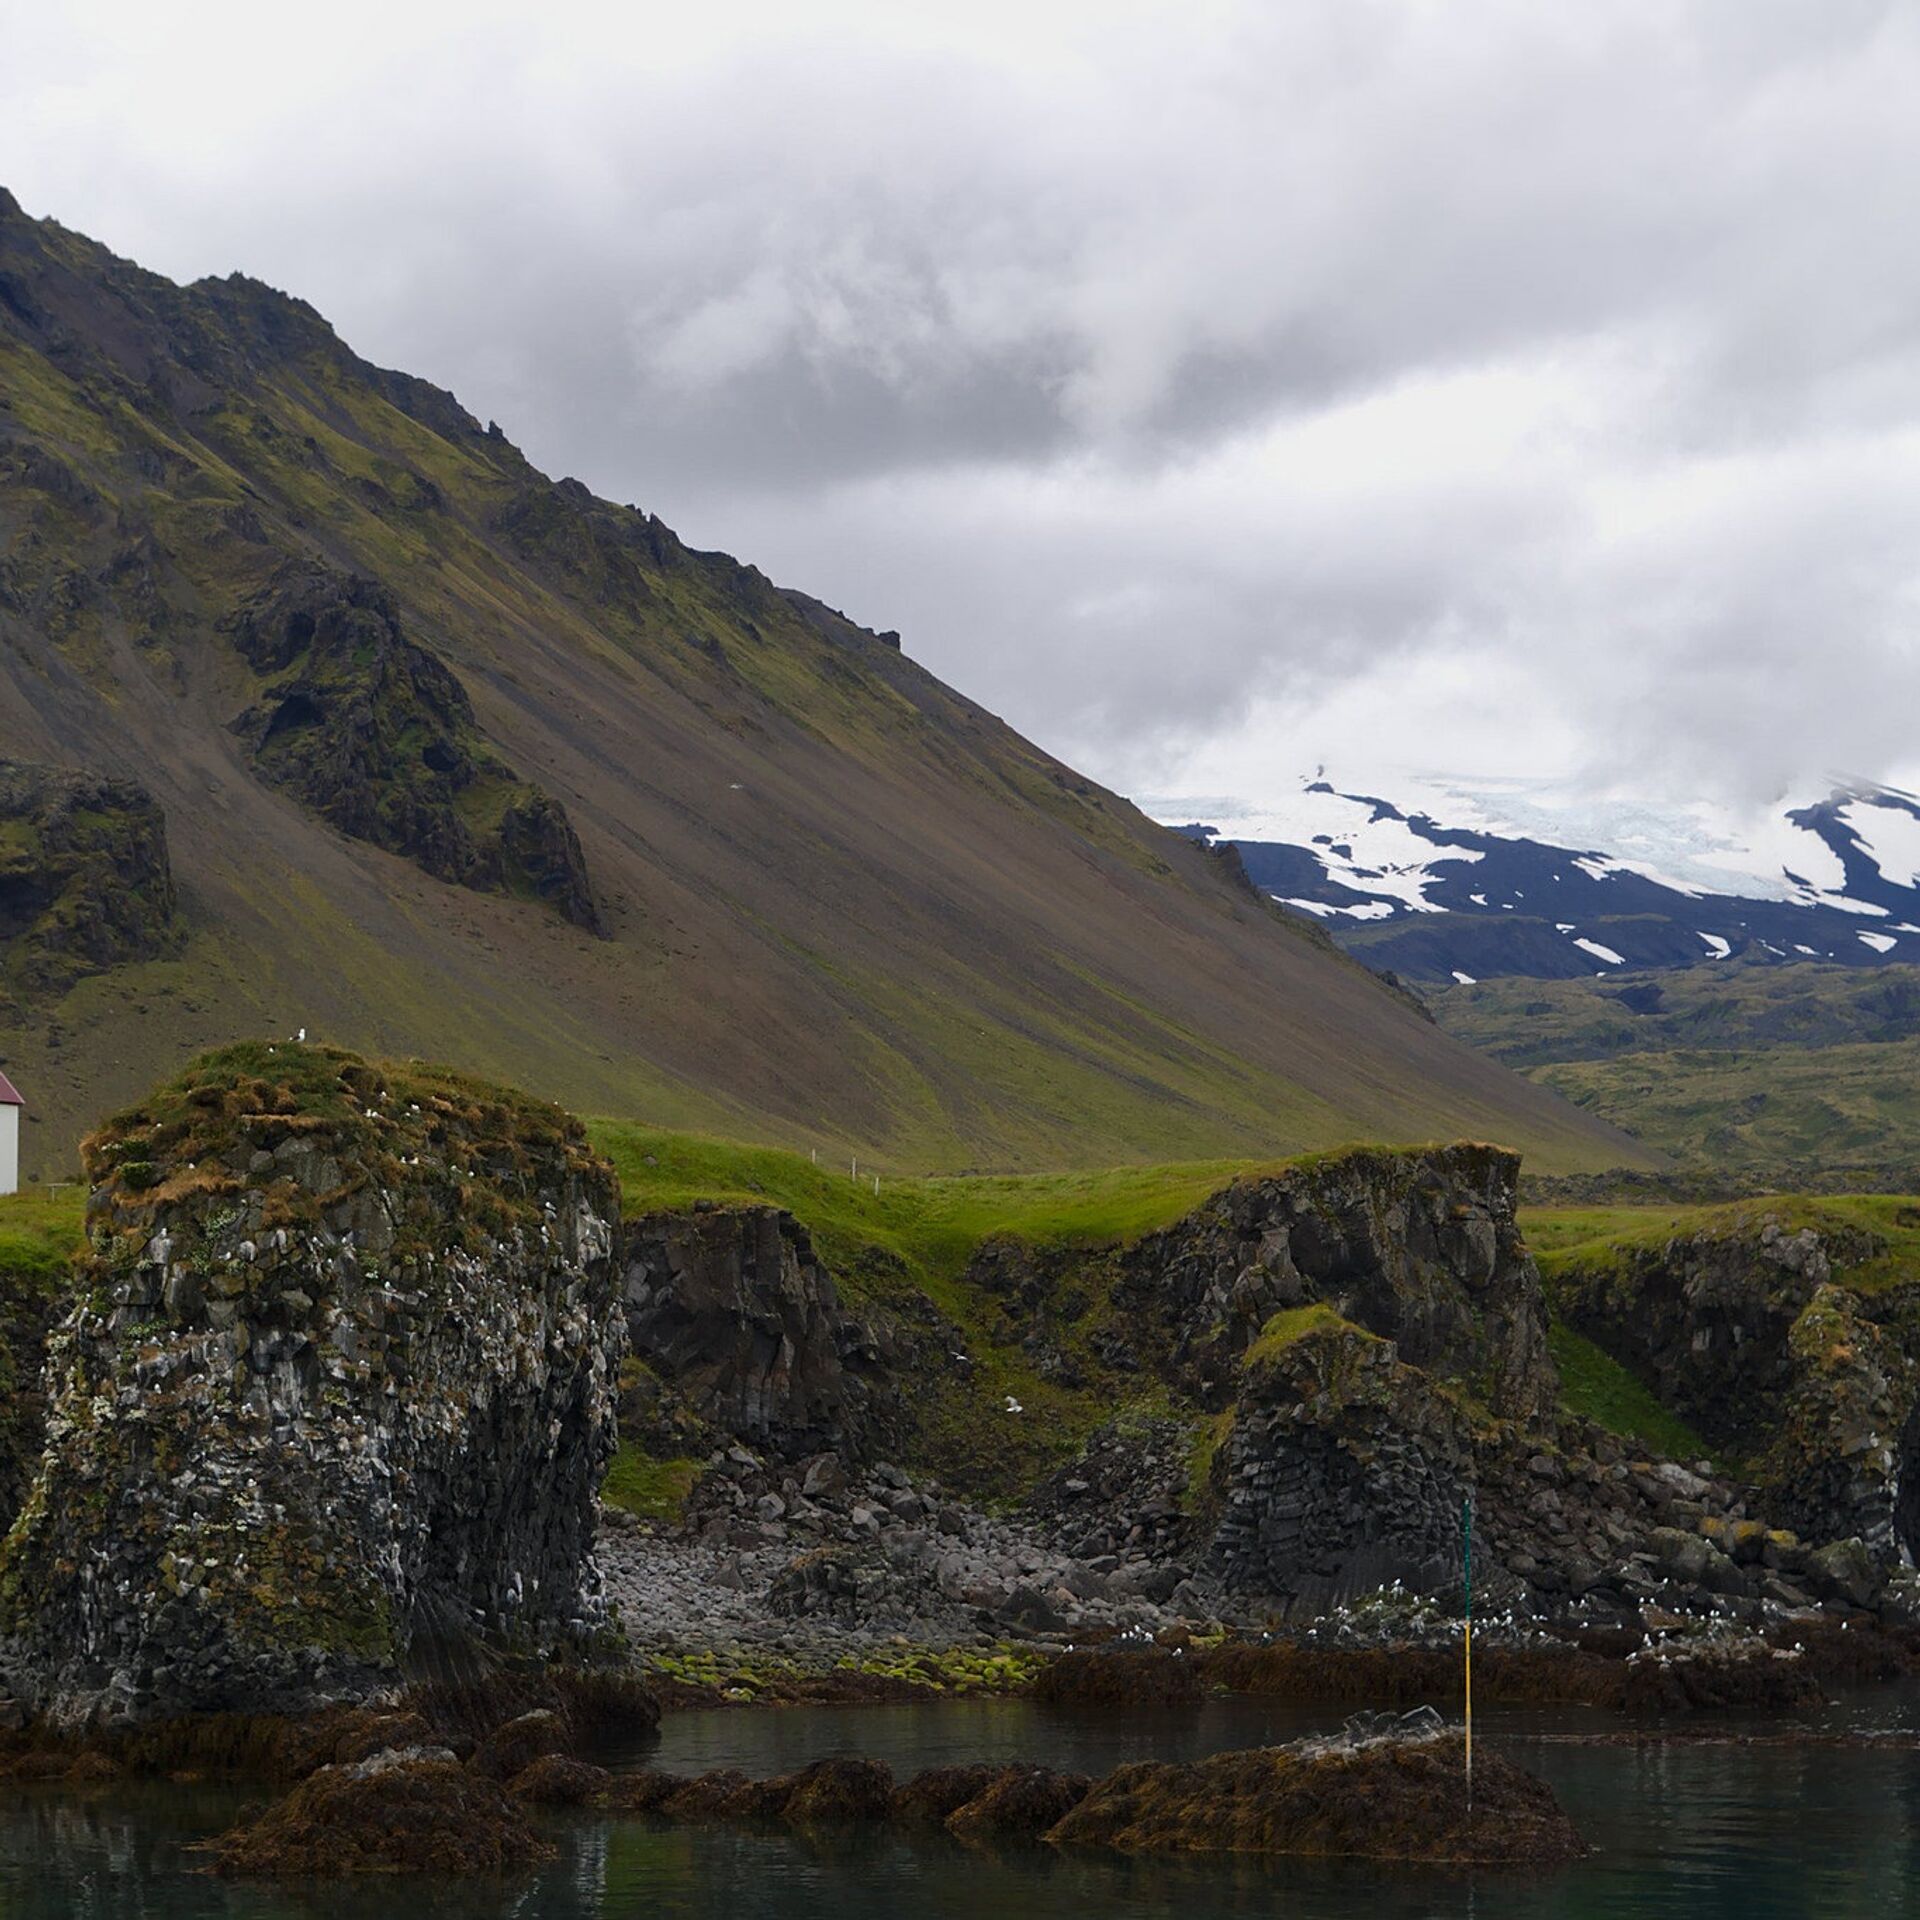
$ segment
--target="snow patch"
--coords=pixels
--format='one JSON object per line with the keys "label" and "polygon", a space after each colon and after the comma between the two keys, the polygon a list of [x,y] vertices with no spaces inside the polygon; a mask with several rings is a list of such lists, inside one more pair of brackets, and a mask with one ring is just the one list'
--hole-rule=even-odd
{"label": "snow patch", "polygon": [[1697,930],[1697,936],[1708,948],[1715,959],[1725,959],[1731,955],[1731,943],[1723,937]]}
{"label": "snow patch", "polygon": [[1891,950],[1899,944],[1897,939],[1890,935],[1872,932],[1859,931],[1856,938],[1876,952],[1883,954]]}
{"label": "snow patch", "polygon": [[1852,800],[1837,811],[1859,840],[1864,851],[1886,881],[1904,888],[1920,887],[1920,817],[1909,798],[1888,793],[1874,798]]}
{"label": "snow patch", "polygon": [[1600,943],[1587,938],[1581,937],[1574,940],[1574,945],[1594,957],[1613,965],[1625,965],[1624,956]]}
{"label": "snow patch", "polygon": [[1464,985],[1478,984],[1476,977],[1455,968],[1452,972],[1452,978],[1458,983]]}

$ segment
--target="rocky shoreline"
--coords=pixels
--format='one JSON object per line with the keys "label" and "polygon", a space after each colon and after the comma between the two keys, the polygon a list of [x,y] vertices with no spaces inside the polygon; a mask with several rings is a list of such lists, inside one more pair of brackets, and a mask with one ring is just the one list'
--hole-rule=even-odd
{"label": "rocky shoreline", "polygon": [[[1891,1307],[1870,1340],[1836,1277],[1871,1254],[1762,1231],[1754,1243],[1781,1336],[1766,1365],[1813,1472],[1752,1482],[1657,1454],[1564,1410],[1544,1285],[1514,1219],[1517,1161],[1481,1145],[1324,1155],[1229,1185],[1175,1222],[1123,1244],[1041,1246],[990,1236],[937,1299],[876,1248],[847,1294],[803,1225],[778,1207],[705,1203],[622,1222],[615,1171],[559,1109],[438,1070],[283,1044],[213,1055],[86,1143],[93,1194],[73,1288],[44,1327],[37,1465],[0,1552],[0,1779],[75,1789],[133,1776],[245,1776],[292,1790],[222,1861],[231,1871],[515,1871],[541,1855],[524,1805],[605,1805],[648,1817],[902,1820],[1119,1847],[1372,1851],[1385,1858],[1494,1860],[1502,1844],[1461,1823],[1447,1733],[1364,1726],[1344,1741],[1078,1781],[1034,1761],[992,1779],[894,1782],[861,1761],[769,1782],[602,1772],[595,1741],[644,1739],[663,1710],[1006,1694],[1056,1708],[1186,1710],[1221,1692],[1347,1711],[1450,1713],[1460,1684],[1463,1513],[1473,1512],[1477,1695],[1483,1703],[1582,1704],[1651,1727],[1732,1708],[1801,1714],[1835,1689],[1920,1674],[1920,1598],[1905,1530],[1909,1374]],[[1718,1244],[1559,1283],[1587,1324],[1712,1342],[1750,1331],[1737,1250]],[[1520,1777],[1502,1787],[1518,1860],[1571,1858],[1563,1818]],[[1044,1432],[984,1366],[1014,1352],[1074,1425]],[[1371,1837],[1348,1815],[1367,1803],[1395,1809]]]}

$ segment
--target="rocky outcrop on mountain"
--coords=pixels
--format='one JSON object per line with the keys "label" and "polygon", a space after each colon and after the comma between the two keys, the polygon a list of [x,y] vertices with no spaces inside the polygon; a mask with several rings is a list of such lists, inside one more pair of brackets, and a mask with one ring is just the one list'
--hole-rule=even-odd
{"label": "rocky outcrop on mountain", "polygon": [[0,990],[43,996],[118,964],[162,955],[177,945],[176,904],[162,811],[146,788],[131,780],[0,760]]}
{"label": "rocky outcrop on mountain", "polygon": [[630,1223],[623,1241],[623,1298],[633,1354],[705,1428],[793,1460],[828,1448],[855,1459],[899,1442],[906,1427],[898,1374],[912,1342],[889,1318],[855,1316],[842,1308],[834,1280],[791,1213],[772,1207],[727,1208],[702,1205],[689,1212],[652,1215]]}
{"label": "rocky outcrop on mountain", "polygon": [[481,739],[468,695],[448,666],[405,634],[394,596],[373,581],[311,563],[290,562],[229,624],[234,643],[265,684],[257,700],[233,721],[261,777],[315,810],[341,832],[406,856],[435,877],[480,891],[526,894],[583,928],[598,932],[602,925],[577,837],[560,803],[507,768]]}
{"label": "rocky outcrop on mountain", "polygon": [[120,1726],[197,1711],[291,1712],[391,1684],[405,1671],[459,1677],[484,1645],[537,1651],[588,1642],[603,1624],[591,1544],[597,1486],[614,1444],[614,1383],[625,1334],[617,1303],[617,1194],[611,1172],[560,1110],[453,1074],[378,1066],[332,1048],[248,1045],[210,1056],[86,1143],[92,1198],[77,1301],[50,1343],[47,1452],[0,1559],[0,1684],[56,1726]]}
{"label": "rocky outcrop on mountain", "polygon": [[1271,1176],[1236,1181],[1177,1224],[1128,1248],[1117,1292],[1130,1323],[1158,1341],[1161,1364],[1211,1406],[1223,1405],[1233,1390],[1238,1362],[1274,1315],[1317,1301],[1368,1332],[1396,1342],[1402,1361],[1468,1384],[1497,1415],[1524,1420],[1550,1416],[1559,1390],[1546,1342],[1547,1317],[1537,1274],[1514,1219],[1519,1157],[1494,1147],[1465,1144],[1412,1151],[1361,1149],[1309,1157]]}
{"label": "rocky outcrop on mountain", "polygon": [[1857,1539],[1882,1568],[1894,1567],[1920,1547],[1920,1359],[1920,1289],[1909,1283],[1846,1283],[1883,1250],[1871,1233],[1857,1229],[1799,1227],[1774,1217],[1737,1214],[1722,1226],[1648,1246],[1604,1249],[1555,1264],[1555,1299],[1568,1321],[1654,1386],[1658,1395],[1728,1454],[1751,1461],[1771,1516],[1812,1540]]}

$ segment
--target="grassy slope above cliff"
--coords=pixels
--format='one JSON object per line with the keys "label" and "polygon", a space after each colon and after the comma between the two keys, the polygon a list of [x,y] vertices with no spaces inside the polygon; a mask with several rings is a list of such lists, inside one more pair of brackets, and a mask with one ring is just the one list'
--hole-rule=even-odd
{"label": "grassy slope above cliff", "polygon": [[1439,1022],[1450,1031],[1669,1155],[1676,1164],[1731,1186],[1908,1186],[1920,1175],[1920,969],[1725,965],[1668,973],[1569,981],[1502,979],[1426,991]]}
{"label": "grassy slope above cliff", "polygon": [[[3,1063],[29,1096],[28,1165],[55,1171],[80,1126],[214,1043],[300,1029],[377,1054],[420,1053],[525,1084],[575,1107],[883,1157],[899,1167],[1062,1165],[1288,1151],[1344,1138],[1471,1134],[1521,1145],[1538,1167],[1598,1167],[1647,1157],[1609,1129],[1453,1042],[1358,966],[1236,884],[1225,864],[1055,761],[867,631],[721,555],[690,551],[658,519],[549,480],[440,391],[363,363],[304,305],[241,278],[175,288],[0,197],[0,755],[135,775],[165,807],[187,944],[180,956],[126,967],[32,1006]],[[511,777],[559,804],[580,840],[602,940],[526,897],[435,880],[466,805]],[[234,639],[291,563],[376,580],[393,612],[382,658],[357,678]],[[421,679],[413,648],[451,664],[464,691],[429,729],[392,689]],[[355,745],[352,768],[309,754],[295,783],[276,776],[281,723]],[[445,795],[447,760],[500,771]]]}

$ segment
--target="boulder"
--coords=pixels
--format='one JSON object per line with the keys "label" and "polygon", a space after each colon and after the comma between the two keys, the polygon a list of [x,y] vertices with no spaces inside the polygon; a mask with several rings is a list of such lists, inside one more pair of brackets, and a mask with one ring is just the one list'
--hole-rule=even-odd
{"label": "boulder", "polygon": [[481,1640],[532,1653],[580,1646],[604,1625],[592,1547],[596,1489],[614,1445],[614,1385],[625,1334],[616,1304],[617,1187],[576,1122],[553,1107],[453,1074],[378,1066],[333,1048],[252,1044],[209,1056],[86,1143],[92,1193],[76,1303],[50,1343],[47,1449],[19,1520],[0,1551],[0,1683],[59,1725],[121,1726],[179,1714],[299,1712],[416,1677],[463,1677]]}

